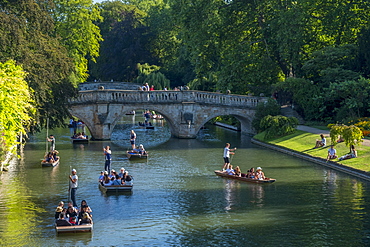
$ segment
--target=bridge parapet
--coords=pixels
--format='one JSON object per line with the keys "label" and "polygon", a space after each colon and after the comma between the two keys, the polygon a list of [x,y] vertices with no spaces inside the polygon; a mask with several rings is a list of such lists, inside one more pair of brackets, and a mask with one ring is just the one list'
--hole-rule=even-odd
{"label": "bridge parapet", "polygon": [[264,97],[247,96],[243,95],[229,95],[225,94],[208,92],[187,90],[183,91],[147,91],[125,90],[88,90],[86,91],[80,91],[78,97],[70,100],[71,105],[72,104],[101,103],[117,103],[121,104],[142,103],[150,102],[151,103],[166,104],[171,103],[180,104],[184,102],[193,102],[199,104],[209,104],[223,106],[244,107],[255,108],[259,102],[264,102],[268,99]]}

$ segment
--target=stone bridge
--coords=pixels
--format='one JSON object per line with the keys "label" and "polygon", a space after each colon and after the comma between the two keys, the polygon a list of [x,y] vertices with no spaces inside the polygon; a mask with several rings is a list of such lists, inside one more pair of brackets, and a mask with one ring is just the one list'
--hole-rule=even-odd
{"label": "stone bridge", "polygon": [[172,136],[180,138],[195,138],[198,132],[206,122],[216,117],[226,115],[231,115],[235,117],[241,122],[241,133],[254,133],[251,123],[255,113],[255,108],[259,102],[265,102],[268,98],[240,95],[236,95],[197,91],[188,90],[180,91],[150,91],[105,89],[100,90],[92,90],[80,91],[78,97],[70,100],[70,105],[69,110],[72,115],[84,121],[90,132],[94,140],[109,140],[116,124],[122,117],[126,113],[134,109],[146,109],[153,110],[164,117],[169,126]]}

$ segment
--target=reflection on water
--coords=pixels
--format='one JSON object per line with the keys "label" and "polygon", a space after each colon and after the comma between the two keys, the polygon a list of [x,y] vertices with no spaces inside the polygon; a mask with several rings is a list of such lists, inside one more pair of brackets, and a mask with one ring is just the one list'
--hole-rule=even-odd
{"label": "reflection on water", "polygon": [[[171,138],[168,128],[163,121],[150,130],[140,128],[132,116],[125,116],[114,131],[111,141],[93,141],[87,144],[71,145],[69,129],[54,130],[61,159],[60,166],[41,168],[40,159],[45,151],[45,133],[36,134],[26,146],[22,158],[10,167],[9,172],[1,175],[0,200],[0,243],[11,246],[105,246],[109,245],[148,246],[300,246],[368,246],[370,233],[369,184],[346,175],[282,154],[252,145],[249,137],[239,133],[210,126],[200,132],[197,138],[192,140]],[[79,186],[76,197],[79,202],[84,198],[93,210],[94,230],[93,234],[55,234],[53,223],[54,210],[60,200],[66,201],[68,197],[68,177],[71,167],[76,168],[79,179]],[[267,176],[277,179],[273,184],[253,184],[221,178],[215,175],[213,171],[222,167],[223,146],[226,141],[239,148],[231,163],[245,171],[253,167],[262,166]],[[112,148],[112,168],[118,170],[123,166],[135,178],[133,193],[103,193],[99,190],[97,181],[99,173],[104,168],[104,156],[101,148],[108,145]],[[145,161],[131,161],[126,158],[125,152],[129,146],[129,132],[132,128],[138,135],[138,142],[143,143],[150,153],[149,159]]]}

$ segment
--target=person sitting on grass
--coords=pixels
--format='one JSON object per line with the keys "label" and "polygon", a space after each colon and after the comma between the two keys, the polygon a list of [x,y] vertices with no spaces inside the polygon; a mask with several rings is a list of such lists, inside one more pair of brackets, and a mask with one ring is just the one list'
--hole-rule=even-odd
{"label": "person sitting on grass", "polygon": [[330,145],[330,148],[328,150],[327,161],[331,159],[334,159],[338,157],[336,154],[336,149],[334,149],[334,145]]}
{"label": "person sitting on grass", "polygon": [[351,145],[351,151],[350,153],[340,157],[339,160],[344,160],[352,158],[356,158],[357,156],[357,151],[355,149],[354,145]]}
{"label": "person sitting on grass", "polygon": [[320,135],[321,139],[322,140],[316,140],[316,143],[314,148],[325,147],[326,145],[326,139],[323,134]]}

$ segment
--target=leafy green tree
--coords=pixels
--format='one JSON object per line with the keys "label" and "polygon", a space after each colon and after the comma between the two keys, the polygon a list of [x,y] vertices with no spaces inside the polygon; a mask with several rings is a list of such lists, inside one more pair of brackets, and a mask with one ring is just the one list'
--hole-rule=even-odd
{"label": "leafy green tree", "polygon": [[338,124],[334,125],[329,125],[330,129],[330,134],[331,140],[333,144],[336,144],[336,141],[340,135],[343,138],[345,143],[347,147],[351,147],[351,145],[360,145],[360,144],[363,140],[363,134],[360,128],[354,125],[346,126],[348,125],[341,124]]}
{"label": "leafy green tree", "polygon": [[153,85],[156,90],[162,90],[165,88],[169,89],[170,87],[170,81],[160,72],[159,71],[160,67],[153,65],[151,66],[147,64],[138,64],[137,67],[139,72],[137,73],[139,74],[137,78],[133,81],[134,83],[142,85],[148,83],[150,87],[151,86]]}
{"label": "leafy green tree", "polygon": [[50,16],[50,10],[55,5],[50,1],[18,0],[16,1],[4,1],[0,3],[0,43],[0,61],[4,62],[11,59],[16,61],[28,73],[25,79],[32,90],[32,98],[34,99],[37,111],[34,116],[36,127],[44,125],[46,118],[50,117],[50,127],[64,125],[64,118],[68,116],[67,105],[67,100],[76,94],[75,86],[71,81],[71,77],[73,70],[73,65],[71,60],[68,56],[67,50],[59,43],[59,38],[55,37],[54,26],[53,20]]}
{"label": "leafy green tree", "polygon": [[11,148],[17,144],[17,140],[20,133],[26,135],[26,131],[32,122],[34,112],[35,109],[33,104],[31,90],[25,80],[26,75],[21,66],[17,66],[14,60],[10,60],[4,63],[0,63],[0,134],[1,132],[0,141],[0,161],[3,161],[3,156],[6,152],[13,151],[17,151]]}
{"label": "leafy green tree", "polygon": [[253,120],[252,123],[253,128],[258,132],[262,132],[264,130],[260,127],[261,121],[264,117],[269,115],[272,116],[276,116],[280,114],[281,110],[281,108],[279,104],[278,105],[275,99],[269,98],[267,102],[261,102],[257,105],[256,110],[256,112]]}
{"label": "leafy green tree", "polygon": [[110,23],[111,27],[107,29],[107,23],[102,23],[104,30],[103,36],[104,40],[101,44],[101,52],[96,64],[90,64],[91,68],[90,78],[94,79],[111,80],[131,81],[137,77],[137,70],[136,65],[139,63],[157,64],[157,59],[152,54],[148,45],[151,34],[146,26],[144,17],[146,13],[140,10],[135,6],[127,4],[121,4],[114,2],[103,2],[100,6],[102,12],[102,16]]}
{"label": "leafy green tree", "polygon": [[330,129],[330,133],[331,143],[332,145],[336,145],[339,138],[343,133],[343,131],[345,127],[345,125],[341,124],[329,124],[328,127]]}
{"label": "leafy green tree", "polygon": [[270,138],[282,136],[293,133],[295,131],[298,124],[298,120],[294,117],[287,117],[279,115],[280,116],[273,116],[269,115],[262,118],[262,119],[260,123],[260,129],[265,132],[265,134],[264,139],[268,139]]}
{"label": "leafy green tree", "polygon": [[341,122],[345,122],[363,117],[369,116],[370,106],[370,80],[362,77],[360,79],[333,83],[330,84],[329,88],[324,90],[325,98],[326,101],[324,106],[322,107],[328,115],[331,113],[334,115],[335,120]]}
{"label": "leafy green tree", "polygon": [[75,73],[74,77],[70,77],[70,79],[75,79],[77,83],[85,82],[88,76],[87,72],[88,70],[88,57],[94,62],[99,55],[99,50],[100,46],[99,42],[103,40],[101,36],[99,28],[95,23],[102,20],[99,10],[96,5],[94,5],[92,0],[54,0],[55,6],[52,13],[55,23],[55,29],[57,34],[62,38],[61,41],[63,45],[67,48],[69,56],[72,58],[75,66]]}

